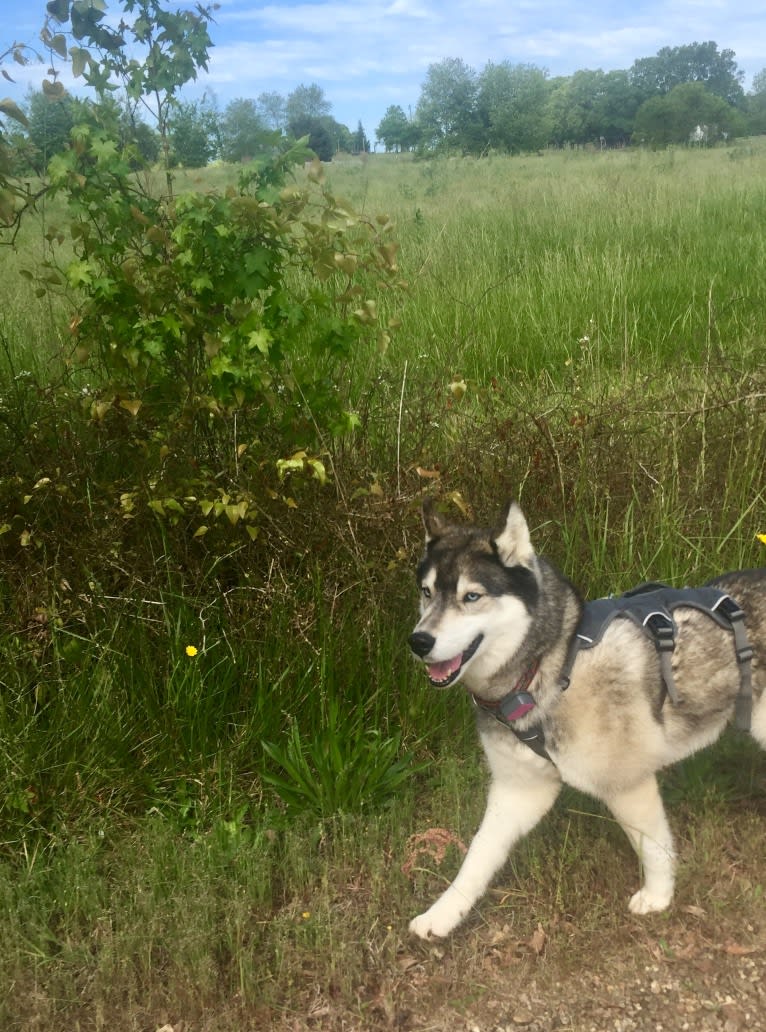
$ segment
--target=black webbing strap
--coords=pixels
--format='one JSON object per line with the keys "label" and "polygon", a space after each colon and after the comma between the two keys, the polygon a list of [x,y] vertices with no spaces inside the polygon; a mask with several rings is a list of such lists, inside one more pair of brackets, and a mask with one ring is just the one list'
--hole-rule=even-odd
{"label": "black webbing strap", "polygon": [[748,640],[744,624],[744,612],[730,595],[724,595],[717,604],[717,608],[729,621],[734,636],[735,650],[740,676],[740,688],[735,705],[735,724],[738,729],[750,732],[752,716],[752,701],[753,703],[751,662],[753,655],[753,650]]}

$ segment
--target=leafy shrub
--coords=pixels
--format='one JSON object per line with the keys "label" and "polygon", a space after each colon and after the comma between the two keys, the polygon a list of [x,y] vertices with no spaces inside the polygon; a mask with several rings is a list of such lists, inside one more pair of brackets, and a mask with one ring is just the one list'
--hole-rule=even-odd
{"label": "leafy shrub", "polygon": [[[270,157],[247,167],[235,187],[177,194],[168,167],[161,183],[151,173],[137,174],[141,152],[115,132],[114,119],[98,116],[114,107],[111,94],[120,85],[131,103],[152,100],[166,161],[169,155],[168,128],[181,86],[207,65],[209,8],[169,13],[157,0],[122,1],[126,16],[116,33],[103,25],[104,9],[81,0],[60,0],[48,6],[49,20],[42,37],[53,53],[67,57],[64,33],[50,26],[68,24],[78,45],[68,49],[75,75],[82,75],[100,96],[94,112],[71,130],[71,146],[50,160],[46,188],[65,205],[65,221],[47,232],[53,255],[29,276],[40,283],[40,292],[61,291],[71,304],[70,354],[91,420],[101,428],[102,448],[118,461],[121,516],[132,521],[142,509],[202,537],[211,524],[246,527],[252,538],[257,532],[259,495],[281,476],[300,474],[324,482],[328,476],[321,454],[329,438],[350,432],[356,425],[344,368],[367,348],[386,349],[395,319],[382,317],[379,295],[399,285],[391,221],[385,215],[363,219],[324,185],[321,165],[316,161],[300,184],[289,177],[312,156],[304,141],[281,143]],[[127,54],[129,38],[147,54],[143,62]],[[240,460],[247,451],[251,480],[242,483]]]}
{"label": "leafy shrub", "polygon": [[[239,188],[220,193],[189,193],[157,197],[142,187],[110,139],[88,127],[78,127],[70,151],[53,159],[49,170],[54,191],[66,193],[71,219],[68,229],[75,258],[59,266],[48,263],[46,280],[68,291],[76,308],[70,325],[74,355],[90,369],[88,394],[91,417],[118,435],[128,435],[153,485],[148,498],[159,515],[195,509],[198,516],[239,514],[250,525],[255,506],[230,486],[220,495],[218,475],[236,427],[240,453],[256,444],[260,462],[292,461],[282,468],[325,479],[317,454],[324,440],[354,427],[340,371],[360,347],[387,347],[390,327],[381,321],[375,292],[397,287],[396,244],[390,239],[392,224],[384,215],[373,221],[362,219],[323,186],[321,168],[315,164],[304,188],[283,185],[286,171],[307,155],[303,143],[240,176]],[[188,470],[208,459],[210,475],[197,470],[194,483],[188,481]],[[125,493],[135,500],[146,496],[146,484],[136,483]]]}
{"label": "leafy shrub", "polygon": [[[281,187],[287,170],[308,156],[301,142],[274,160],[241,174],[238,190],[156,197],[142,188],[111,140],[83,125],[76,130],[72,149],[51,161],[50,173],[54,191],[65,191],[73,219],[68,228],[76,257],[60,270],[49,266],[49,280],[59,272],[68,287],[76,292],[72,336],[79,360],[95,359],[106,381],[92,407],[94,416],[102,419],[114,405],[162,426],[173,420],[247,407],[262,426],[275,422],[286,433],[308,412],[321,428],[331,426],[340,416],[343,395],[327,392],[324,380],[378,324],[376,304],[365,291],[396,284],[396,245],[388,241],[392,225],[384,216],[376,222],[364,221],[320,184],[322,167],[314,165],[307,188]],[[325,376],[313,382],[300,363],[307,356],[323,361]],[[378,344],[386,346],[386,330],[378,330]]]}

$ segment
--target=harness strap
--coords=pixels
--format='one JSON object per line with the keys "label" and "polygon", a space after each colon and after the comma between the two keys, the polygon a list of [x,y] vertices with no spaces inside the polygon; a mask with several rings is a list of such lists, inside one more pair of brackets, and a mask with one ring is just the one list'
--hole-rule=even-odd
{"label": "harness strap", "polygon": [[721,610],[730,624],[734,636],[735,652],[740,674],[740,690],[735,703],[735,725],[739,730],[750,731],[751,727],[753,698],[751,661],[753,657],[753,650],[749,642],[744,625],[744,612],[731,596],[725,595],[719,601],[716,608]]}
{"label": "harness strap", "polygon": [[524,731],[511,727],[511,729],[514,733],[519,741],[533,750],[536,754],[552,763],[553,762],[545,746],[545,736],[541,724],[536,724]]}
{"label": "harness strap", "polygon": [[671,617],[665,612],[657,611],[650,614],[643,622],[643,627],[653,641],[658,654],[664,690],[673,705],[679,705],[680,699],[674,677],[672,666],[672,656],[675,646],[675,625]]}

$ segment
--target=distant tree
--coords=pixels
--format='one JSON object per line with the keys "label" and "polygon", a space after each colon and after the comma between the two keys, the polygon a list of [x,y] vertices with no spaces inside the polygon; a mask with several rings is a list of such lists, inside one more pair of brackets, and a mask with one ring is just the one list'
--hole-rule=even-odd
{"label": "distant tree", "polygon": [[553,80],[549,108],[552,139],[555,143],[595,144],[602,140],[611,145],[630,139],[636,112],[642,102],[626,71],[604,72],[599,69],[577,71],[571,77]]}
{"label": "distant tree", "polygon": [[251,158],[268,147],[273,138],[273,132],[268,130],[261,118],[254,100],[238,98],[230,102],[224,110],[220,125],[221,139],[221,157],[228,162],[240,162]]}
{"label": "distant tree", "polygon": [[386,151],[400,151],[406,149],[405,144],[410,123],[403,109],[398,105],[391,105],[387,109],[376,129],[376,138],[383,143]]}
{"label": "distant tree", "polygon": [[687,143],[697,127],[703,127],[707,140],[712,143],[724,133],[731,137],[741,135],[745,129],[744,117],[738,110],[718,96],[711,93],[700,83],[684,83],[675,87],[665,96],[652,97],[642,105],[636,115],[633,138],[635,142],[659,145]]}
{"label": "distant tree", "polygon": [[370,148],[370,143],[365,133],[361,120],[358,123],[357,129],[353,136],[353,149],[354,153],[362,153],[369,152]]}
{"label": "distant tree", "polygon": [[416,122],[410,119],[408,122],[407,129],[402,140],[403,149],[409,151],[418,148],[422,143],[423,134],[420,125]]}
{"label": "distant tree", "polygon": [[204,99],[200,102],[178,102],[174,108],[169,124],[169,134],[171,150],[172,163],[192,168],[204,167],[218,153],[220,146],[220,120],[215,105]]}
{"label": "distant tree", "polygon": [[686,138],[682,140],[677,127],[673,126],[668,119],[667,102],[665,96],[657,95],[648,99],[640,107],[635,120],[632,142],[636,144],[649,144],[663,147],[675,142],[686,142],[689,133],[695,126],[686,131]]}
{"label": "distant tree", "polygon": [[509,61],[498,64],[488,63],[480,75],[478,82],[477,108],[481,122],[487,127],[487,140],[492,147],[511,153],[536,150],[548,143],[549,133],[546,111],[550,89],[546,71],[533,65],[513,65]]}
{"label": "distant tree", "polygon": [[296,140],[309,136],[309,146],[322,161],[330,161],[335,153],[340,149],[352,151],[354,147],[354,140],[347,127],[335,121],[331,115],[331,105],[318,85],[313,84],[309,86],[300,85],[288,95],[285,104],[286,126],[288,134]]}
{"label": "distant tree", "polygon": [[323,120],[334,138],[336,145],[336,151],[340,151],[353,152],[354,146],[354,136],[348,128],[348,127],[329,117]]}
{"label": "distant tree", "polygon": [[654,57],[642,58],[634,62],[630,72],[631,81],[644,100],[652,96],[668,94],[675,86],[687,83],[701,83],[713,94],[733,105],[742,105],[744,100],[743,82],[744,74],[737,66],[734,51],[726,49],[719,52],[716,42],[709,41],[704,43],[694,43],[682,46],[662,48]]}
{"label": "distant tree", "polygon": [[152,127],[142,120],[135,118],[131,118],[132,136],[136,147],[143,160],[148,164],[154,164],[159,160],[161,152],[161,141],[158,133]]}
{"label": "distant tree", "polygon": [[746,107],[748,127],[748,131],[753,134],[761,134],[766,133],[766,67],[754,76],[752,86],[746,98]]}
{"label": "distant tree", "polygon": [[257,97],[258,112],[267,127],[273,130],[285,130],[287,125],[287,110],[286,99],[280,94],[276,92],[263,92]]}
{"label": "distant tree", "polygon": [[429,66],[417,108],[417,119],[423,134],[423,141],[426,146],[435,149],[455,149],[470,152],[480,150],[486,142],[486,132],[478,117],[477,104],[478,87],[476,72],[459,59],[449,58]]}
{"label": "distant tree", "polygon": [[607,144],[611,145],[627,142],[632,134],[636,114],[641,103],[640,95],[631,82],[629,73],[625,70],[616,70],[605,73],[601,82],[596,101],[596,120],[599,136],[604,138]]}
{"label": "distant tree", "polygon": [[81,119],[83,105],[69,94],[50,95],[42,91],[29,92],[27,99],[27,135],[32,146],[31,159],[37,172],[42,173],[53,155],[60,153],[70,145],[72,127]]}
{"label": "distant tree", "polygon": [[353,137],[348,128],[335,121],[332,117],[327,115],[319,117],[304,116],[290,121],[290,133],[296,140],[308,136],[308,145],[322,161],[331,161],[335,153],[340,150],[353,151]]}
{"label": "distant tree", "polygon": [[570,77],[559,79],[554,82],[550,98],[549,113],[553,140],[558,144],[583,144],[597,141],[601,135],[597,107],[597,98],[602,85],[604,74],[601,69],[577,71]]}
{"label": "distant tree", "polygon": [[18,128],[7,128],[0,139],[0,247],[6,243],[1,231],[9,224],[13,209],[9,206],[12,199],[8,193],[8,185],[20,177],[41,176],[41,161],[39,152],[31,143],[22,123]]}
{"label": "distant tree", "polygon": [[408,118],[401,106],[397,105],[390,105],[387,109],[376,130],[376,138],[383,143],[386,151],[408,151],[418,146],[421,138],[421,129],[419,125]]}
{"label": "distant tree", "polygon": [[295,125],[299,122],[309,119],[317,120],[331,115],[331,104],[326,98],[321,87],[315,84],[308,86],[301,84],[288,95],[285,104],[285,112],[287,129],[291,136],[299,138],[302,134],[295,131]]}

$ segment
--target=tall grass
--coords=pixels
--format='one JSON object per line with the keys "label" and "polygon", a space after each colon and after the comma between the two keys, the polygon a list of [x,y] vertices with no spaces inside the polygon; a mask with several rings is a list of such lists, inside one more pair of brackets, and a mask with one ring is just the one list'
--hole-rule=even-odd
{"label": "tall grass", "polygon": [[[385,208],[398,220],[401,274],[410,287],[389,352],[354,356],[344,386],[360,413],[361,434],[332,445],[332,485],[291,485],[291,504],[264,496],[262,537],[215,554],[143,514],[128,522],[119,513],[120,449],[109,450],[81,415],[62,351],[66,318],[17,273],[40,259],[31,225],[0,284],[0,526],[28,519],[40,544],[0,533],[2,691],[0,695],[0,983],[11,987],[2,1004],[3,1027],[103,1028],[118,1016],[126,1029],[215,1014],[222,1029],[273,1026],[312,1000],[342,999],[360,1028],[379,1000],[402,945],[404,920],[448,878],[480,815],[482,775],[472,747],[471,713],[460,693],[435,694],[423,685],[404,645],[414,602],[410,568],[422,545],[418,505],[423,490],[437,492],[453,510],[491,521],[509,496],[522,500],[538,544],[591,595],[620,590],[646,578],[685,583],[764,561],[755,533],[766,529],[766,374],[763,144],[711,151],[564,153],[515,159],[413,161],[393,155],[331,165],[331,188],[371,214]],[[580,800],[571,798],[516,856],[499,908],[505,923],[556,910],[563,898],[594,900],[632,885],[611,826]],[[424,858],[401,871],[413,848],[409,836],[435,826],[446,827],[454,844],[443,866]],[[204,187],[235,172],[218,169],[194,176]],[[748,756],[747,785],[758,786],[757,756]],[[106,512],[90,498],[114,492]],[[694,772],[670,788],[696,786]]]}
{"label": "tall grass", "polygon": [[601,154],[563,153],[516,160],[512,167],[502,158],[405,165],[402,158],[391,158],[379,181],[376,164],[330,171],[332,187],[373,210],[385,201],[399,217],[403,267],[415,283],[399,347],[412,359],[424,353],[431,365],[482,380],[488,375],[535,374],[546,368],[557,378],[564,363],[578,354],[585,336],[607,369],[642,370],[673,360],[700,361],[711,337],[726,353],[734,340],[737,355],[762,345],[759,312],[763,294],[752,272],[764,263],[764,237],[758,230],[766,201],[762,172],[762,147],[710,152],[700,158],[686,150],[667,153],[618,151]]}

